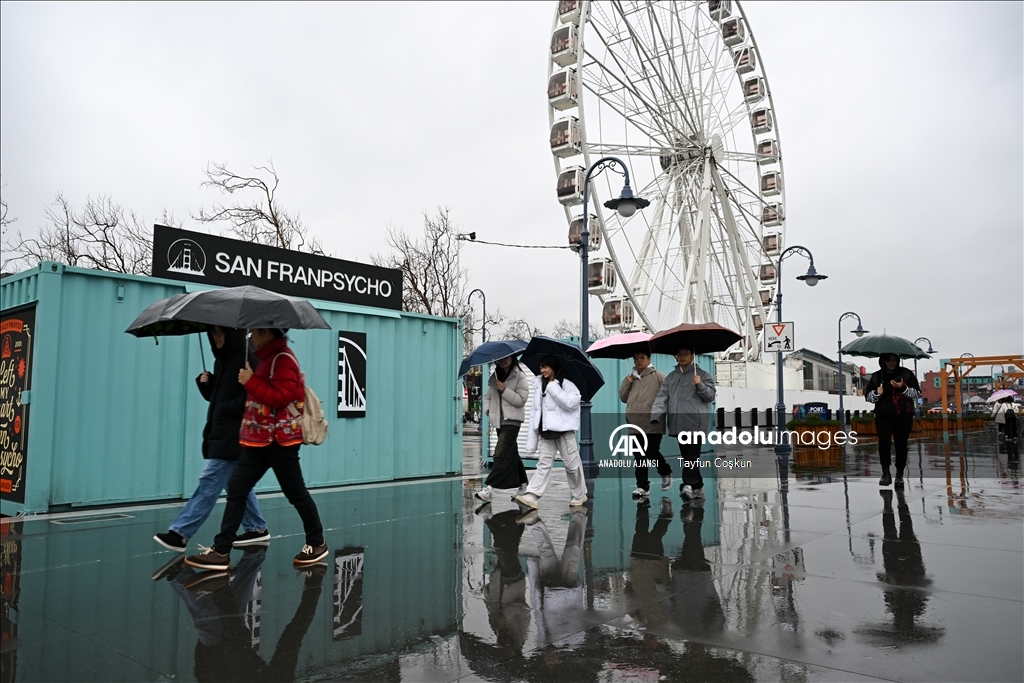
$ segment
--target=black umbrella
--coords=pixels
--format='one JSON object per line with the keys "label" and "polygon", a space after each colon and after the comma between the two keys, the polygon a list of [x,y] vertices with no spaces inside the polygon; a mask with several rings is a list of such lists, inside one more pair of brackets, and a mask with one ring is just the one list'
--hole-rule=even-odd
{"label": "black umbrella", "polygon": [[531,339],[520,360],[536,375],[540,375],[540,362],[545,355],[552,355],[562,363],[561,376],[570,379],[579,389],[583,400],[589,401],[593,396],[605,383],[601,372],[584,353],[579,346],[544,336],[536,336]]}
{"label": "black umbrella", "polygon": [[272,328],[281,329],[330,329],[329,325],[308,301],[271,292],[257,287],[247,285],[238,287],[201,291],[171,297],[149,306],[125,331],[139,337],[178,335],[199,331],[213,325],[241,329]]}
{"label": "black umbrella", "polygon": [[849,355],[874,358],[887,353],[895,354],[904,359],[918,358],[922,359],[929,358],[928,354],[923,351],[913,343],[906,339],[894,335],[878,334],[861,337],[854,340],[843,347],[841,352]]}

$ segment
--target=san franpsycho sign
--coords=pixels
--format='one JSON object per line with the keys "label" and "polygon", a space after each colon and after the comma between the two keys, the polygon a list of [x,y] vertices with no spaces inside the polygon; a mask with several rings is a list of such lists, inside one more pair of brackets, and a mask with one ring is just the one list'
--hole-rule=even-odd
{"label": "san franpsycho sign", "polygon": [[204,284],[231,287],[245,285],[257,286],[286,295],[397,310],[402,310],[402,276],[399,270],[358,263],[163,226],[154,224],[153,257],[153,276]]}

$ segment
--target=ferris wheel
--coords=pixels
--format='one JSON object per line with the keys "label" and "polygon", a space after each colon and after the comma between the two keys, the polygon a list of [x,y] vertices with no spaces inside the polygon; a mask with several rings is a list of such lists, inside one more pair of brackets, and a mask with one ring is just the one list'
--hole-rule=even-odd
{"label": "ferris wheel", "polygon": [[589,290],[602,301],[602,323],[611,330],[644,329],[654,332],[683,323],[718,322],[745,335],[727,357],[732,360],[759,360],[759,336],[774,307],[775,263],[785,243],[785,201],[781,147],[776,112],[756,42],[739,2],[593,2],[561,0],[553,21],[548,87],[550,142],[557,178],[557,194],[569,224],[569,242],[579,245],[582,222],[582,188],[587,168],[600,158],[612,154],[628,163],[634,191],[652,206],[627,218],[603,208],[602,201],[617,196],[622,183],[608,173],[590,181],[590,249],[598,252],[588,265]]}

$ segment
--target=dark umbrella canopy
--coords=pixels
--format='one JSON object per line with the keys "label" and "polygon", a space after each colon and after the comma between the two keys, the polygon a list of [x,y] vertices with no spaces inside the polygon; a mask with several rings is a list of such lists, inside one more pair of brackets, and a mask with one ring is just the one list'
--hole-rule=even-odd
{"label": "dark umbrella canopy", "polygon": [[632,332],[628,333],[616,334],[594,342],[588,349],[586,354],[593,358],[603,358],[626,359],[632,358],[635,353],[642,352],[647,354],[651,353],[649,342],[651,335],[643,332]]}
{"label": "dark umbrella canopy", "polygon": [[460,378],[466,375],[471,367],[488,363],[522,353],[527,346],[527,342],[520,340],[488,341],[475,348],[462,362],[458,377]]}
{"label": "dark umbrella canopy", "polygon": [[212,325],[241,329],[269,328],[286,329],[330,329],[327,323],[308,301],[271,292],[257,287],[247,285],[239,287],[202,291],[174,296],[150,306],[125,331],[139,337],[190,333]]}
{"label": "dark umbrella canopy", "polygon": [[903,359],[925,359],[931,357],[909,340],[895,336],[882,334],[865,336],[854,340],[841,349],[842,353],[854,356],[877,358],[882,354],[891,353],[896,354]]}
{"label": "dark umbrella canopy", "polygon": [[140,337],[149,336],[178,336],[205,331],[211,326],[206,324],[183,320],[175,320],[171,316],[176,307],[181,300],[190,294],[182,293],[156,302],[148,307],[140,314],[126,331]]}
{"label": "dark umbrella canopy", "polygon": [[604,380],[600,371],[583,352],[579,346],[544,336],[536,336],[531,339],[520,360],[535,374],[540,375],[540,361],[547,355],[552,355],[562,363],[562,376],[571,380],[579,389],[583,400],[589,401],[604,384]]}
{"label": "dark umbrella canopy", "polygon": [[649,342],[652,352],[674,355],[681,344],[688,343],[695,347],[695,353],[709,353],[726,350],[734,344],[742,339],[741,335],[716,323],[690,324],[685,323],[658,333],[652,336]]}

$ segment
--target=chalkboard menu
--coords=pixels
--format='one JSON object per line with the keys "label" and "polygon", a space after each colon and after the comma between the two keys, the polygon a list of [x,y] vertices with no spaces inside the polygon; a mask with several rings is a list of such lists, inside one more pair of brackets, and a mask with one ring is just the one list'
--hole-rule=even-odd
{"label": "chalkboard menu", "polygon": [[32,343],[35,325],[35,308],[28,308],[16,311],[5,311],[0,319],[0,499],[24,503],[27,459],[27,444],[30,388],[32,363]]}

